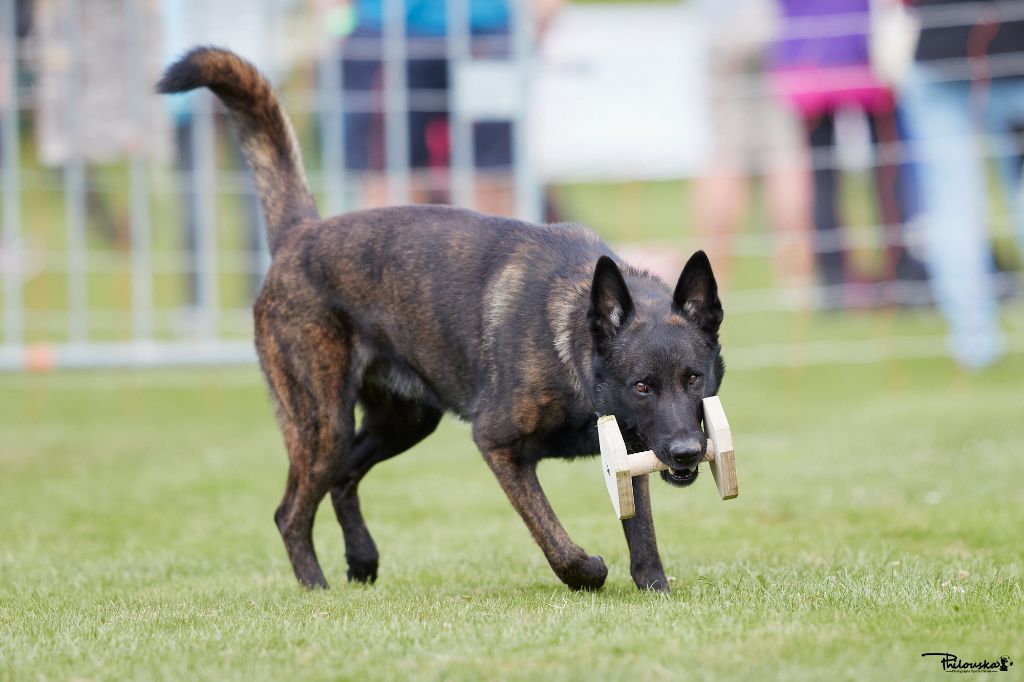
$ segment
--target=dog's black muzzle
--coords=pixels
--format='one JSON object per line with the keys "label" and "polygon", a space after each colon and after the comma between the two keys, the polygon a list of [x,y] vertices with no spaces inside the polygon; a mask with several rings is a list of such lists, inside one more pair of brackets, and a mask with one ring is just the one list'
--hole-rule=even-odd
{"label": "dog's black muzzle", "polygon": [[706,445],[706,438],[702,435],[676,438],[669,442],[663,451],[656,452],[660,460],[671,468],[661,472],[662,479],[671,485],[678,487],[686,487],[692,484],[697,478],[699,464],[703,461]]}

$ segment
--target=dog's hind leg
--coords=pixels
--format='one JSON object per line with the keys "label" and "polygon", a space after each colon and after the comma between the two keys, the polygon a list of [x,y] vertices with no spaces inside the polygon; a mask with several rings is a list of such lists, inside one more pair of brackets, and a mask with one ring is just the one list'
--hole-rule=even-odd
{"label": "dog's hind leg", "polygon": [[379,390],[366,390],[360,399],[364,409],[363,422],[355,437],[351,455],[331,488],[332,503],[344,538],[349,581],[371,582],[376,581],[379,557],[376,545],[367,527],[361,511],[357,489],[360,481],[375,464],[404,452],[434,431],[443,413],[434,407]]}
{"label": "dog's hind leg", "polygon": [[277,405],[277,414],[288,452],[290,465],[284,498],[275,514],[275,521],[282,537],[297,579],[303,586],[327,588],[327,584],[314,550],[312,532],[316,510],[348,458],[354,430],[355,381],[351,358],[351,344],[340,336],[338,330],[309,325],[296,325],[289,329],[262,334],[257,326],[257,337],[261,361]]}
{"label": "dog's hind leg", "polygon": [[[315,552],[312,535],[315,516],[320,503],[326,495],[337,470],[336,461],[342,458],[338,453],[347,447],[340,442],[344,439],[345,424],[337,424],[339,431],[337,436],[327,436],[320,432],[316,438],[310,432],[302,436],[288,448],[291,460],[285,495],[275,514],[275,521],[281,534],[297,580],[307,587],[328,588],[327,584]],[[307,464],[318,457],[336,460],[331,462]],[[314,452],[318,453],[316,458],[309,456]],[[347,431],[351,439],[351,426]]]}
{"label": "dog's hind leg", "polygon": [[486,450],[483,455],[509,499],[526,524],[559,579],[573,590],[597,590],[603,585],[607,575],[607,567],[600,556],[590,556],[570,538],[555,515],[541,487],[536,474],[536,462],[521,460],[512,449]]}

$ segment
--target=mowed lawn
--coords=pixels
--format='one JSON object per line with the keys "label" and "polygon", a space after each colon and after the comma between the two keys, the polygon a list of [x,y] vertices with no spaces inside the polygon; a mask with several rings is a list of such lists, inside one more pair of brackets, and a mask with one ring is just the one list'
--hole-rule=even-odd
{"label": "mowed lawn", "polygon": [[[372,587],[346,585],[341,536],[328,503],[318,519],[315,542],[332,590],[311,593],[296,586],[271,516],[282,492],[287,461],[257,369],[229,369],[0,375],[0,679],[532,679],[583,680],[718,679],[934,679],[942,677],[940,662],[921,653],[950,651],[969,661],[1008,655],[1016,661],[1007,680],[1024,673],[1024,356],[1015,355],[983,374],[963,376],[946,360],[892,360],[876,364],[811,365],[795,368],[733,367],[721,393],[734,430],[741,494],[734,502],[720,502],[708,471],[685,492],[653,481],[655,517],[665,566],[675,581],[671,596],[638,593],[629,578],[626,548],[595,461],[542,464],[541,478],[571,536],[610,565],[608,583],[599,593],[572,593],[558,582],[474,448],[468,427],[450,419],[420,447],[375,469],[362,486],[363,507],[382,554],[380,580]],[[853,322],[825,317],[811,326],[821,338],[845,337],[843,325],[875,325],[870,315]],[[925,314],[930,331],[942,327]]]}

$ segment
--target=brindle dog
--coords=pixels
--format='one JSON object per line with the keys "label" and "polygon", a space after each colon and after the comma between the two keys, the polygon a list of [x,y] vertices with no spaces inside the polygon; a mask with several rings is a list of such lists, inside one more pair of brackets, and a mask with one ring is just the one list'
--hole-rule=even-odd
{"label": "brindle dog", "polygon": [[[379,554],[361,513],[357,484],[375,464],[408,450],[434,430],[446,410],[471,423],[473,439],[558,577],[572,589],[598,589],[606,580],[607,566],[571,540],[552,510],[536,476],[537,461],[547,457],[573,458],[598,452],[595,415],[616,414],[631,450],[652,449],[671,469],[661,476],[676,486],[692,484],[707,443],[701,427],[701,399],[717,393],[724,371],[717,334],[723,315],[712,270],[703,251],[692,255],[673,290],[655,276],[623,265],[589,228],[573,225],[536,225],[444,206],[409,206],[360,211],[322,220],[306,181],[292,127],[266,80],[253,66],[229,51],[197,47],[167,70],[157,89],[173,94],[205,86],[215,93],[230,111],[263,203],[273,260],[254,309],[256,346],[291,461],[284,496],[274,516],[298,580],[309,587],[327,587],[311,541],[314,514],[328,492],[344,536],[349,580],[375,581]],[[645,476],[633,480],[637,515],[623,523],[634,582],[642,589],[669,590],[658,552]],[[357,427],[354,411],[358,402],[365,416]]]}

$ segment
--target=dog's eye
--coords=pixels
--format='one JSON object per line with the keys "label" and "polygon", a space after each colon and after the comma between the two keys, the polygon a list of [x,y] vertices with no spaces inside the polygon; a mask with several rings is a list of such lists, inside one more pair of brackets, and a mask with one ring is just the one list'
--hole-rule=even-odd
{"label": "dog's eye", "polygon": [[638,382],[633,385],[635,391],[641,394],[646,394],[650,393],[650,387],[646,384],[642,382]]}
{"label": "dog's eye", "polygon": [[687,377],[687,381],[688,385],[692,386],[696,384],[698,382],[699,378],[700,377],[696,374],[691,374]]}

